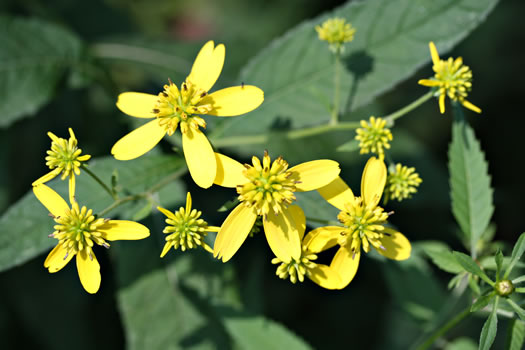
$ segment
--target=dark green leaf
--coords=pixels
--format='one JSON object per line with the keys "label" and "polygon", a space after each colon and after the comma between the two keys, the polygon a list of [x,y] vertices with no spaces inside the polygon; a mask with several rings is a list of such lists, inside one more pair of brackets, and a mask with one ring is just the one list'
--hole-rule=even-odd
{"label": "dark green leaf", "polygon": [[525,251],[525,233],[522,233],[514,246],[511,256],[511,260],[506,270],[504,275],[504,279],[507,278],[515,264],[521,259],[521,257]]}
{"label": "dark green leaf", "polygon": [[34,113],[52,98],[59,81],[64,74],[66,69],[71,68],[76,64],[82,54],[83,47],[81,42],[75,35],[64,28],[51,23],[36,19],[16,18],[10,18],[6,16],[0,16],[0,41],[2,45],[0,52],[0,60],[2,67],[0,71],[0,99],[2,103],[0,107],[0,127],[6,127],[20,118]]}
{"label": "dark green leaf", "polygon": [[[0,219],[0,226],[3,232],[0,236],[0,271],[22,263],[40,254],[56,244],[56,240],[47,237],[53,230],[54,221],[49,217],[45,208],[30,191],[20,200],[8,209]],[[136,194],[147,190],[161,180],[169,180],[175,173],[184,171],[185,163],[181,159],[169,156],[149,156],[126,162],[118,161],[111,157],[107,157],[91,160],[88,167],[108,184],[115,168],[119,171],[119,184],[126,191],[121,193],[121,197],[131,193]],[[108,206],[113,202],[110,196],[87,174],[83,172],[77,178],[76,197],[80,205],[93,209],[96,214]],[[47,184],[67,200],[68,196],[67,182],[57,178]],[[108,216],[114,217],[124,212],[127,206],[125,205],[109,213]],[[169,205],[173,204],[174,193],[164,197],[165,201],[161,205]],[[147,200],[143,199],[140,204],[141,208]]]}
{"label": "dark green leaf", "polygon": [[493,192],[490,186],[490,177],[488,173],[488,166],[479,143],[476,139],[473,131],[465,121],[461,120],[453,122],[452,133],[452,141],[448,151],[452,207],[452,211],[463,233],[470,241],[470,249],[474,250],[479,239],[488,226],[494,210],[492,199]]}
{"label": "dark green leaf", "polygon": [[475,312],[487,306],[494,297],[495,295],[495,293],[490,293],[490,294],[478,297],[476,301],[472,304],[470,311],[473,312]]}
{"label": "dark green leaf", "polygon": [[525,321],[525,310],[522,308],[511,299],[509,298],[508,298],[504,300],[508,301],[507,302],[516,313],[521,320],[524,321]]}
{"label": "dark green leaf", "polygon": [[522,350],[525,339],[525,322],[517,319],[513,319],[510,323],[508,335],[507,339],[507,343],[506,350]]}
{"label": "dark green leaf", "polygon": [[466,271],[480,277],[488,283],[492,285],[493,285],[493,283],[484,272],[471,257],[465,254],[460,252],[454,251],[453,254],[454,256],[458,262],[463,268]]}
{"label": "dark green leaf", "polygon": [[480,339],[479,350],[489,350],[496,336],[497,330],[497,311],[498,297],[496,297],[494,302],[493,309],[483,327],[480,335]]}
{"label": "dark green leaf", "polygon": [[433,263],[443,270],[450,273],[456,274],[464,271],[463,267],[460,265],[452,253],[446,245],[442,244],[438,244],[428,245],[422,245],[424,251],[431,259]]}
{"label": "dark green leaf", "polygon": [[354,139],[355,140],[351,140],[337,147],[336,151],[339,152],[353,152],[359,150],[360,147],[359,146],[360,142],[359,141]]}
{"label": "dark green leaf", "polygon": [[445,350],[477,350],[478,348],[477,344],[471,339],[466,337],[461,337],[463,338],[454,339],[453,341],[446,345]]}

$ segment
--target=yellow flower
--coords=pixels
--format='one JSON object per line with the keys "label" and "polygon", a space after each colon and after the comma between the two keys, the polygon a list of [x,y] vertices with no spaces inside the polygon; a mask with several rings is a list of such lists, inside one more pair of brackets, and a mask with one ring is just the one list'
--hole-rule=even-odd
{"label": "yellow flower", "polygon": [[319,264],[314,262],[317,258],[316,254],[308,250],[307,246],[308,242],[303,240],[306,226],[306,220],[303,210],[298,206],[293,205],[288,208],[295,225],[291,227],[290,235],[299,236],[298,242],[301,246],[301,256],[297,259],[293,258],[283,261],[279,258],[272,259],[272,264],[279,264],[276,273],[281,279],[289,279],[294,284],[298,281],[303,282],[305,276],[320,286],[329,289],[336,289],[341,283],[340,279],[337,273],[328,266],[323,264]]}
{"label": "yellow flower", "polygon": [[208,226],[207,222],[200,218],[202,212],[192,208],[192,201],[190,192],[187,193],[186,207],[180,207],[179,210],[173,213],[170,211],[160,207],[156,208],[167,216],[166,223],[168,224],[163,231],[164,234],[172,233],[165,238],[166,242],[160,256],[162,259],[166,254],[172,246],[176,250],[180,247],[182,251],[195,248],[200,245],[206,250],[211,253],[213,252],[212,248],[203,241],[208,232],[218,232],[219,227],[212,226]]}
{"label": "yellow flower", "polygon": [[63,198],[48,186],[42,184],[33,187],[33,192],[38,199],[49,211],[56,223],[54,229],[55,231],[49,236],[58,239],[58,243],[45,259],[44,266],[51,273],[59,272],[75,255],[79,277],[82,285],[87,292],[92,294],[97,292],[101,282],[100,267],[93,250],[94,244],[109,248],[107,241],[122,240],[136,240],[148,237],[150,233],[148,228],[138,223],[131,221],[102,219],[94,216],[92,210],[85,207],[80,208],[76,201],[71,202],[71,209]]}
{"label": "yellow flower", "polygon": [[439,96],[439,107],[442,114],[445,112],[445,97],[447,96],[453,101],[458,101],[465,107],[477,113],[481,113],[481,109],[471,103],[465,99],[472,88],[472,73],[469,67],[463,64],[462,58],[459,57],[454,60],[450,57],[447,61],[441,60],[434,43],[430,41],[429,46],[433,64],[433,69],[436,75],[432,78],[419,80],[418,84],[429,87],[435,88],[435,96]]}
{"label": "yellow flower", "polygon": [[319,160],[303,163],[288,169],[288,163],[280,157],[272,163],[269,155],[265,152],[262,162],[256,157],[252,157],[252,165],[247,164],[243,165],[229,157],[216,153],[217,161],[217,176],[214,183],[224,187],[236,188],[239,195],[240,204],[232,210],[221,227],[217,235],[214,246],[214,257],[221,258],[223,262],[228,261],[240,247],[250,232],[258,216],[262,216],[265,234],[270,247],[276,256],[282,261],[288,261],[292,258],[300,260],[301,252],[301,247],[298,235],[289,234],[297,224],[288,207],[296,199],[294,193],[298,191],[311,191],[327,185],[337,177],[340,171],[339,164],[331,160]]}
{"label": "yellow flower", "polygon": [[385,191],[385,196],[384,203],[391,199],[396,199],[399,201],[411,197],[411,195],[417,192],[417,187],[421,184],[422,180],[416,172],[414,167],[409,168],[399,163],[392,167],[391,165],[387,179]]}
{"label": "yellow flower", "polygon": [[386,120],[381,118],[376,118],[372,115],[368,122],[362,119],[360,122],[362,128],[356,129],[356,134],[355,139],[361,142],[359,145],[361,154],[376,153],[380,158],[384,158],[384,149],[389,149],[390,147],[389,141],[392,141],[393,137],[390,129],[386,127]]}
{"label": "yellow flower", "polygon": [[72,129],[69,128],[70,137],[69,140],[59,138],[49,131],[48,134],[52,141],[51,146],[51,150],[47,150],[46,164],[52,171],[41,177],[32,183],[32,186],[35,186],[46,183],[54,178],[62,172],[61,180],[63,180],[67,177],[69,177],[69,188],[70,202],[74,202],[75,188],[75,174],[80,176],[80,167],[82,163],[90,159],[91,155],[80,155],[82,151],[77,146],[78,142]]}
{"label": "yellow flower", "polygon": [[410,243],[404,235],[386,226],[388,215],[382,208],[378,206],[386,182],[387,172],[386,166],[382,160],[372,157],[367,163],[363,172],[361,186],[361,197],[355,197],[351,190],[342,179],[338,177],[328,185],[318,190],[321,195],[331,204],[342,211],[337,216],[343,226],[330,226],[318,228],[310,232],[305,239],[308,250],[314,253],[331,248],[336,245],[340,246],[330,265],[333,270],[339,274],[341,282],[336,289],[342,289],[349,284],[357,272],[362,248],[365,252],[369,252],[372,246],[380,254],[390,259],[397,260],[404,260],[410,258],[411,248]]}
{"label": "yellow flower", "polygon": [[317,32],[320,40],[326,41],[330,44],[330,48],[335,51],[340,49],[345,42],[349,42],[353,40],[356,30],[351,24],[346,22],[345,18],[331,18],[323,22],[321,26],[316,26],[315,29]]}
{"label": "yellow flower", "polygon": [[202,48],[196,58],[191,71],[189,75],[179,88],[170,81],[158,96],[143,93],[127,92],[119,95],[117,106],[121,111],[133,117],[154,119],[128,134],[115,143],[111,151],[115,158],[121,160],[128,160],[136,158],[151,150],[166,134],[172,135],[180,124],[183,149],[189,171],[193,179],[200,187],[207,188],[212,185],[216,172],[216,164],[214,152],[207,138],[199,128],[206,128],[206,123],[199,115],[210,115],[222,117],[242,115],[258,107],[264,101],[263,91],[254,86],[244,85],[226,88],[207,94],[218,78],[223,66],[225,54],[225,47],[221,44],[214,47],[213,41],[209,41]]}

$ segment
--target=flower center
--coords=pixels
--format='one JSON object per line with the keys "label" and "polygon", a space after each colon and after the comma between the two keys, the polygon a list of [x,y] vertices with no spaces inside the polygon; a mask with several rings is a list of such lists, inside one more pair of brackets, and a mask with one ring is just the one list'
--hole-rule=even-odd
{"label": "flower center", "polygon": [[165,128],[166,132],[171,136],[180,124],[181,132],[184,134],[189,127],[199,130],[199,127],[206,128],[206,123],[202,118],[193,115],[198,114],[208,114],[212,109],[211,104],[200,104],[202,99],[207,96],[207,92],[198,88],[189,81],[182,83],[180,90],[170,79],[169,84],[164,86],[164,91],[158,94],[159,99],[153,111],[156,115],[159,121],[159,125]]}
{"label": "flower center", "polygon": [[515,288],[514,287],[514,286],[510,280],[500,280],[494,287],[499,296],[507,296],[513,293]]}
{"label": "flower center", "polygon": [[411,197],[411,195],[417,192],[417,188],[422,181],[418,174],[413,167],[409,168],[398,163],[395,167],[393,171],[389,171],[387,182],[385,188],[385,204],[390,199],[396,199],[399,201]]}
{"label": "flower center", "polygon": [[298,261],[292,258],[290,262],[284,262],[277,258],[272,259],[272,264],[280,264],[277,269],[276,274],[278,276],[282,279],[286,279],[289,278],[291,282],[295,284],[298,280],[303,283],[304,279],[304,275],[309,276],[311,269],[315,268],[318,265],[312,261],[317,259],[317,255],[307,251],[303,245],[301,257]]}
{"label": "flower center", "polygon": [[188,211],[182,206],[178,211],[174,212],[175,219],[167,218],[165,222],[169,225],[164,229],[163,233],[173,233],[166,237],[166,241],[172,244],[175,250],[181,247],[182,251],[195,248],[199,246],[203,245],[203,240],[207,233],[206,229],[208,226],[207,222],[200,218],[202,212],[195,209]]}
{"label": "flower center", "polygon": [[450,99],[455,100],[463,101],[467,96],[472,87],[472,73],[469,67],[463,64],[462,59],[458,58],[454,60],[450,58],[446,61],[442,60],[436,65],[434,65],[435,77],[440,83],[439,88],[439,94],[442,95],[446,94]]}
{"label": "flower center", "polygon": [[98,227],[104,224],[105,220],[101,218],[96,219],[91,209],[87,210],[85,206],[79,209],[78,203],[74,202],[71,209],[68,209],[64,216],[53,218],[57,224],[54,226],[55,232],[49,236],[59,240],[59,244],[62,244],[67,250],[67,255],[71,254],[75,254],[85,250],[92,259],[92,247],[96,244],[109,248],[110,245],[105,241],[101,232],[97,231]]}
{"label": "flower center", "polygon": [[82,150],[77,147],[77,139],[70,128],[70,133],[71,137],[68,140],[56,137],[53,133],[48,133],[48,134],[52,140],[51,149],[47,151],[48,156],[45,158],[47,166],[51,169],[59,168],[62,173],[62,179],[64,179],[73,173],[80,174],[79,166],[80,168],[82,162],[87,160],[91,157],[87,155],[80,156]]}
{"label": "flower center", "polygon": [[338,218],[345,228],[340,237],[338,243],[342,246],[350,246],[352,252],[357,252],[362,245],[364,251],[368,253],[370,250],[370,245],[377,249],[385,249],[382,245],[381,240],[386,233],[383,232],[384,228],[383,224],[388,220],[388,214],[384,212],[382,208],[377,206],[371,207],[365,206],[361,197],[356,197],[354,201],[345,204],[345,209],[339,213]]}
{"label": "flower center", "polygon": [[356,129],[357,136],[354,138],[360,142],[360,153],[364,154],[372,152],[382,156],[384,155],[384,149],[389,149],[390,147],[389,141],[392,141],[393,137],[390,129],[386,127],[386,120],[381,118],[376,118],[372,116],[369,121],[361,120],[361,128]]}
{"label": "flower center", "polygon": [[245,164],[244,176],[251,181],[237,187],[237,191],[239,194],[239,200],[249,207],[255,207],[258,215],[266,216],[272,208],[276,216],[282,211],[283,205],[287,205],[292,203],[296,199],[294,195],[296,181],[291,179],[293,172],[288,170],[288,163],[279,156],[272,164],[268,153],[265,151],[262,164],[256,156],[252,158],[252,165]]}

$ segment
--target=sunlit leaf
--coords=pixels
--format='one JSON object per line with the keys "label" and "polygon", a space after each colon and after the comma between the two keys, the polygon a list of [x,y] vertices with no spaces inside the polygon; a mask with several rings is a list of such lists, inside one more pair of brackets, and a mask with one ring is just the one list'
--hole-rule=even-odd
{"label": "sunlit leaf", "polygon": [[522,350],[525,339],[525,322],[515,319],[510,322],[509,332],[508,333],[507,343],[506,350]]}
{"label": "sunlit leaf", "polygon": [[480,337],[479,350],[489,350],[496,336],[498,319],[497,318],[497,311],[498,297],[496,297],[494,303],[492,311],[489,316],[484,325],[481,332]]}

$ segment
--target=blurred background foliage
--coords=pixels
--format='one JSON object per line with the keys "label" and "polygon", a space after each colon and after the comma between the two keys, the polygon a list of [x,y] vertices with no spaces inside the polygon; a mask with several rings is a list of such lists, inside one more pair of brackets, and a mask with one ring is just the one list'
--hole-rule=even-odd
{"label": "blurred background foliage", "polygon": [[[45,254],[0,273],[0,336],[3,348],[76,349],[161,348],[249,348],[250,340],[265,345],[257,330],[264,329],[268,337],[290,341],[290,347],[305,345],[298,338],[289,338],[278,323],[265,323],[260,316],[280,322],[314,348],[351,348],[404,349],[422,332],[421,324],[430,325],[446,301],[448,276],[432,267],[416,242],[428,240],[444,241],[457,251],[462,249],[450,208],[447,167],[447,150],[450,139],[451,115],[439,116],[437,102],[433,100],[396,123],[392,153],[395,160],[417,168],[424,182],[412,200],[388,206],[396,212],[392,221],[414,244],[413,258],[404,263],[385,261],[375,256],[365,258],[354,281],[344,291],[326,291],[308,281],[296,286],[275,277],[271,253],[260,235],[246,242],[231,263],[224,265],[199,252],[180,253],[170,252],[165,262],[157,258],[162,240],[163,217],[154,214],[143,221],[154,233],[148,242],[118,242],[109,253],[100,252],[103,279],[101,291],[93,296],[83,292],[73,263],[59,274],[49,275],[42,266]],[[0,107],[3,114],[13,116],[12,122],[3,124],[0,134],[0,207],[3,212],[30,190],[32,182],[47,171],[43,157],[50,144],[47,130],[65,138],[68,126],[74,129],[83,151],[95,157],[107,156],[112,145],[130,129],[130,119],[115,108],[117,93],[132,90],[156,93],[169,76],[173,81],[183,81],[200,46],[209,39],[226,44],[226,65],[216,88],[241,83],[240,69],[275,38],[301,22],[340,5],[341,1],[257,0],[247,1],[104,0],[82,1],[50,0],[1,0],[0,13],[7,17],[35,19],[35,35],[45,35],[45,23],[54,23],[72,32],[61,39],[68,40],[69,67],[52,67],[46,76],[49,91],[36,91],[30,79],[20,84],[11,80],[0,89],[26,92],[25,99]],[[525,83],[521,68],[525,55],[522,43],[524,3],[520,0],[504,0],[470,36],[449,52],[440,52],[442,57],[461,56],[474,73],[474,87],[468,99],[483,109],[482,116],[467,115],[487,156],[495,197],[495,238],[503,244],[514,241],[523,229],[520,204],[525,193],[522,178],[524,171],[519,151],[525,123],[519,114]],[[185,187],[192,192],[195,207],[208,209],[202,214],[208,222],[219,224],[226,214],[214,211],[233,196],[230,190],[217,188],[207,191],[196,188],[187,175],[161,192],[157,200],[173,209],[184,201]],[[347,118],[356,121],[371,114],[382,115],[397,109],[426,92],[416,81],[432,75],[429,63],[406,80]],[[320,140],[307,138],[298,143],[275,136],[268,145],[251,146],[243,150],[226,148],[242,160],[252,151],[260,156],[264,148],[282,153],[291,164],[314,158],[303,146]],[[343,175],[352,188],[358,188],[365,157],[317,147],[322,156],[336,158],[344,165]],[[452,331],[447,349],[468,349],[475,343],[461,336],[478,339],[483,320],[472,317]],[[130,207],[118,213],[132,216],[141,210]],[[170,155],[177,146],[164,142],[163,149]],[[123,168],[120,176],[133,176],[135,170]],[[337,136],[344,141],[353,138],[353,131]],[[155,310],[155,305],[173,305],[169,310]],[[0,42],[0,64],[7,48]],[[305,196],[305,207],[316,200]],[[18,111],[35,111],[18,118]],[[272,127],[288,127],[285,120]],[[175,300],[170,289],[179,288]],[[162,343],[172,335],[174,342]],[[105,207],[93,199],[93,206]],[[16,264],[16,250],[10,258]]]}

